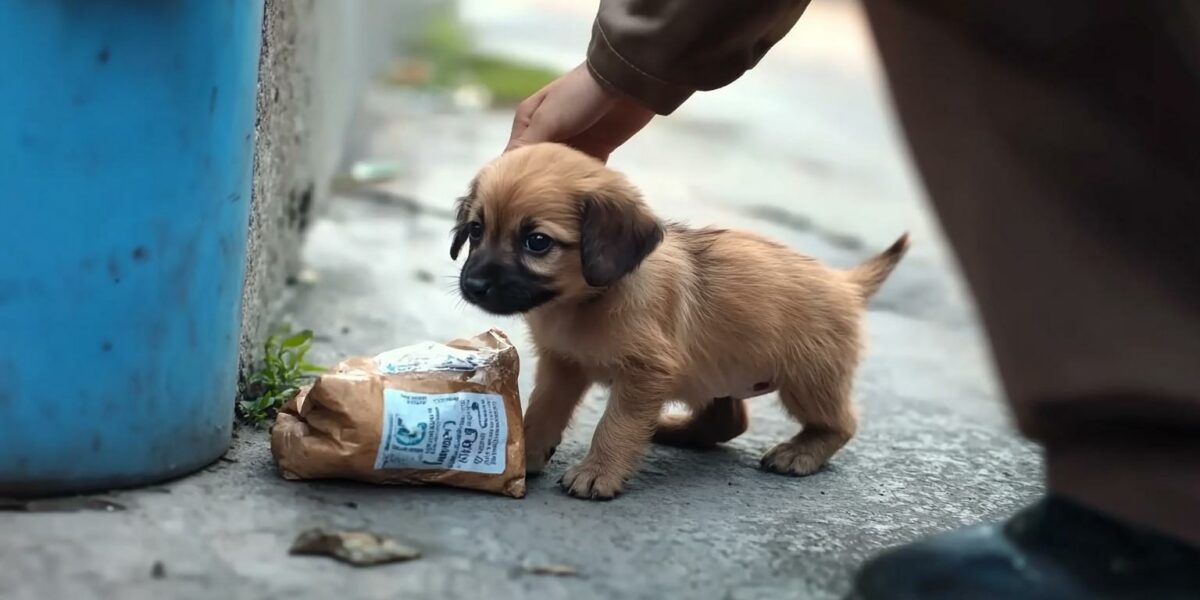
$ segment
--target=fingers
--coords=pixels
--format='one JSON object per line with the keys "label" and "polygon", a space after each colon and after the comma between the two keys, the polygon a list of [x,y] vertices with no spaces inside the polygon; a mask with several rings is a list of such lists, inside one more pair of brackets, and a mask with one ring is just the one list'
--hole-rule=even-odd
{"label": "fingers", "polygon": [[506,151],[523,146],[543,142],[564,142],[585,131],[606,115],[616,102],[616,97],[598,84],[592,77],[585,67],[581,65],[550,84],[545,88],[525,101],[518,107]]}
{"label": "fingers", "polygon": [[535,113],[545,99],[550,86],[548,86],[521,102],[518,106],[514,117],[509,139],[504,151],[506,152],[522,145],[521,140],[522,136],[531,124]]}

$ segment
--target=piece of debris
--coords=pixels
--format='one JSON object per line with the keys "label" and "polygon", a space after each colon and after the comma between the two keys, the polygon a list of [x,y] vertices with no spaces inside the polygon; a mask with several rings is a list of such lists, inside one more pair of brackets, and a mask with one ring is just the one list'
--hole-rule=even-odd
{"label": "piece of debris", "polygon": [[536,575],[562,577],[576,577],[581,576],[576,568],[569,565],[549,563],[547,564],[526,565],[524,568],[528,573]]}
{"label": "piece of debris", "polygon": [[306,285],[315,285],[319,280],[319,275],[316,270],[309,268],[304,268],[296,276],[296,281],[301,284]]}
{"label": "piece of debris", "polygon": [[337,531],[321,529],[313,529],[302,532],[296,539],[290,550],[291,555],[319,555],[328,556],[355,566],[369,566],[418,559],[421,555],[417,549],[404,545],[394,539],[367,531]]}
{"label": "piece of debris", "polygon": [[29,500],[13,499],[0,499],[0,512],[71,512],[92,511],[113,512],[126,510],[126,506],[112,500],[96,497],[67,497],[65,498],[33,499]]}
{"label": "piece of debris", "polygon": [[385,75],[385,81],[394,85],[417,86],[427,84],[432,78],[433,67],[429,60],[418,58],[408,58],[397,63],[388,69]]}
{"label": "piece of debris", "polygon": [[155,561],[152,566],[151,573],[151,577],[155,579],[164,579],[166,576],[166,571],[165,566],[162,561]]}
{"label": "piece of debris", "polygon": [[482,110],[491,106],[494,98],[492,92],[485,86],[472,84],[468,84],[457,87],[452,94],[452,100],[455,106],[460,109],[471,110]]}
{"label": "piece of debris", "polygon": [[354,163],[348,170],[335,176],[331,184],[331,189],[336,193],[345,193],[354,191],[366,186],[387,182],[400,176],[403,171],[401,163],[394,161],[379,160],[381,161],[362,161]]}

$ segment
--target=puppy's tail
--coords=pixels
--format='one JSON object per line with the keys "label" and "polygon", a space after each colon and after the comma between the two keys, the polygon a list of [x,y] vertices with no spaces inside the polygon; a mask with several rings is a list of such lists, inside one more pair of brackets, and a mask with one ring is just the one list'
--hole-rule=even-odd
{"label": "puppy's tail", "polygon": [[851,269],[848,273],[849,279],[859,286],[864,301],[872,297],[878,290],[907,251],[909,247],[909,236],[906,232],[886,250],[863,263]]}

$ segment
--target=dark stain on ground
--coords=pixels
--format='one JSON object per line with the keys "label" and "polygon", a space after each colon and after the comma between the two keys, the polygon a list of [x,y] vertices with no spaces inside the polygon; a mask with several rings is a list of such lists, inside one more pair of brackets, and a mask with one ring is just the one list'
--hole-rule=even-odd
{"label": "dark stain on ground", "polygon": [[72,497],[37,499],[28,500],[10,499],[0,499],[0,511],[19,512],[69,512],[92,511],[110,512],[123,511],[127,509],[123,504],[104,498],[76,496]]}
{"label": "dark stain on ground", "polygon": [[97,52],[96,59],[100,64],[106,64],[110,58],[110,51],[108,47],[103,47]]}
{"label": "dark stain on ground", "polygon": [[806,216],[793,213],[777,207],[760,205],[747,208],[745,213],[760,219],[797,231],[812,233],[831,245],[846,250],[861,250],[865,247],[861,238],[820,227]]}
{"label": "dark stain on ground", "polygon": [[417,281],[424,283],[432,283],[435,278],[433,274],[428,271],[423,269],[420,269],[415,272],[415,277]]}
{"label": "dark stain on ground", "polygon": [[344,196],[366,201],[376,205],[395,208],[413,216],[424,215],[451,220],[456,218],[455,210],[448,208],[440,208],[421,203],[415,197],[399,194],[386,190],[375,188],[363,188],[346,192]]}
{"label": "dark stain on ground", "polygon": [[148,259],[149,255],[149,252],[146,247],[142,246],[137,246],[132,252],[132,259],[137,262],[142,262]]}
{"label": "dark stain on ground", "polygon": [[107,260],[107,271],[109,276],[113,281],[115,283],[120,283],[120,265],[117,258],[114,256],[110,256]]}
{"label": "dark stain on ground", "polygon": [[210,93],[208,111],[210,115],[214,114],[217,102],[218,96],[218,87],[212,86]]}
{"label": "dark stain on ground", "polygon": [[155,561],[152,566],[151,571],[151,577],[154,579],[162,579],[166,577],[166,569],[164,563],[161,561]]}
{"label": "dark stain on ground", "polygon": [[815,175],[828,177],[833,170],[829,164],[811,157],[797,157],[795,164],[802,170]]}
{"label": "dark stain on ground", "polygon": [[307,228],[313,199],[314,189],[314,185],[310,182],[306,187],[299,191],[293,190],[289,195],[286,213],[287,217],[287,225],[299,231],[303,231]]}
{"label": "dark stain on ground", "polygon": [[113,347],[112,341],[107,340],[103,340],[101,343],[101,350],[106,353],[111,351]]}

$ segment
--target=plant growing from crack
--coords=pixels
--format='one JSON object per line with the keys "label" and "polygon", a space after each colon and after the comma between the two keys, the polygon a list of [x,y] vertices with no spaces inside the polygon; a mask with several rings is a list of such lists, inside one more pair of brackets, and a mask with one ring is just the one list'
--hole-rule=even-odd
{"label": "plant growing from crack", "polygon": [[250,375],[248,393],[252,399],[240,401],[238,407],[243,419],[255,425],[261,425],[266,421],[297,393],[307,378],[325,371],[325,368],[308,362],[305,357],[312,347],[313,333],[310,329],[293,334],[285,326],[276,334],[269,337],[265,343],[264,361],[261,367]]}

